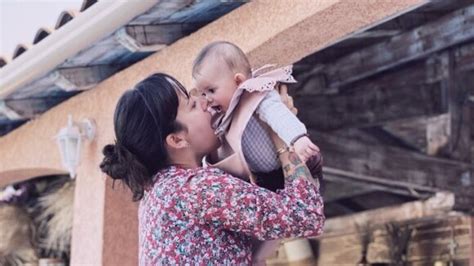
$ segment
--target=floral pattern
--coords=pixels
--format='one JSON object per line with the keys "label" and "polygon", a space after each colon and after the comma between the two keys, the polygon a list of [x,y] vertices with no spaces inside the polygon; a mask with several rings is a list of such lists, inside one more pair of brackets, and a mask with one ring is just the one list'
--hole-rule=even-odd
{"label": "floral pattern", "polygon": [[204,168],[188,169],[172,166],[157,173],[154,186],[145,191],[144,197],[140,203],[139,214],[140,265],[167,265],[172,264],[187,265],[247,265],[251,263],[252,255],[252,238],[267,240],[294,237],[310,237],[320,235],[324,224],[323,203],[318,186],[301,177],[296,177],[286,181],[285,188],[275,193],[231,176],[216,168]]}

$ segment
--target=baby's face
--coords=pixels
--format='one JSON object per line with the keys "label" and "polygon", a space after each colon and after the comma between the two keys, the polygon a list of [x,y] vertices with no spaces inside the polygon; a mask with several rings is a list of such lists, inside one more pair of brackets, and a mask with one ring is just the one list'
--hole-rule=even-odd
{"label": "baby's face", "polygon": [[202,65],[200,71],[195,76],[193,82],[194,82],[193,86],[201,96],[207,99],[207,104],[212,110],[212,112],[218,112],[227,111],[233,95],[238,86],[234,78],[234,73],[223,63],[218,60],[206,60]]}

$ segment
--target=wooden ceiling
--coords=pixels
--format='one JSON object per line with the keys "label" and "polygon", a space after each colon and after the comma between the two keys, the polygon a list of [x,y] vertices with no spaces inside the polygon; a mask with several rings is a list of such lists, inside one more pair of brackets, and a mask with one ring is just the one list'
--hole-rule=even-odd
{"label": "wooden ceiling", "polygon": [[474,3],[470,1],[433,1],[425,6],[384,22],[372,28],[357,32],[317,53],[308,56],[295,64],[294,75],[299,82],[291,88],[300,117],[312,131],[312,137],[321,148],[325,157],[326,175],[326,197],[328,216],[336,216],[428,197],[438,191],[450,191],[456,194],[455,209],[472,213],[474,204],[474,104],[472,100],[474,93]]}

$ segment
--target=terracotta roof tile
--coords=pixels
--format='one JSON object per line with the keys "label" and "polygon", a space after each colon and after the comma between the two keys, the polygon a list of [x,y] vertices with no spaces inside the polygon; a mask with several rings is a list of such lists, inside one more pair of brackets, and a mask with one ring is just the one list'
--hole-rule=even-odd
{"label": "terracotta roof tile", "polygon": [[59,16],[55,26],[55,29],[59,29],[60,28],[67,23],[73,19],[79,12],[71,10],[66,10],[62,12],[61,13]]}
{"label": "terracotta roof tile", "polygon": [[12,58],[13,59],[17,58],[19,56],[25,52],[29,49],[30,45],[20,43],[20,44],[17,45],[13,53]]}
{"label": "terracotta roof tile", "polygon": [[33,40],[33,44],[39,43],[39,42],[45,38],[50,34],[51,34],[52,30],[49,28],[45,27],[41,27],[37,32]]}

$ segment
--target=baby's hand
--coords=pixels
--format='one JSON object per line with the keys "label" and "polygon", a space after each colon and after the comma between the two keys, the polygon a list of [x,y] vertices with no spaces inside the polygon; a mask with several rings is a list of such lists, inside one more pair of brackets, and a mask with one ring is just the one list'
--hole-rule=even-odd
{"label": "baby's hand", "polygon": [[295,142],[293,146],[295,150],[295,151],[301,159],[301,160],[305,162],[311,157],[318,154],[320,151],[318,147],[306,136],[300,138]]}

